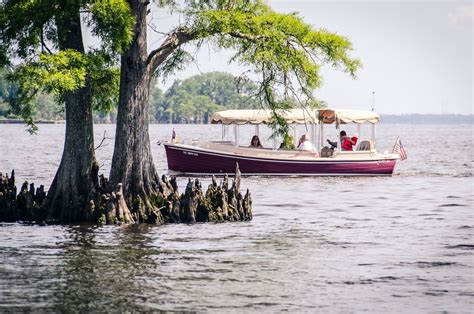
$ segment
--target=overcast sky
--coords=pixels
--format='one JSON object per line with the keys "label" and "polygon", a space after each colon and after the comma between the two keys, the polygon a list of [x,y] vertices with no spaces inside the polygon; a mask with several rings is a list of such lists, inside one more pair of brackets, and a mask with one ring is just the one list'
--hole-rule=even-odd
{"label": "overcast sky", "polygon": [[[452,113],[473,114],[473,47],[474,7],[471,1],[458,2],[454,1],[350,1],[346,2],[334,1],[301,1],[275,0],[268,3],[278,12],[299,12],[306,22],[317,28],[324,28],[349,38],[353,44],[354,50],[351,55],[362,60],[363,67],[358,73],[355,81],[346,74],[328,67],[323,70],[324,85],[315,93],[317,97],[326,101],[330,107],[357,109],[370,109],[372,102],[372,91],[375,91],[375,110],[380,113],[391,114],[424,113]],[[228,71],[237,75],[245,71],[237,65],[226,64],[230,52],[216,52],[207,47],[203,47],[198,55],[199,63],[189,65],[187,69],[170,78],[162,88],[168,87],[177,77],[181,79],[200,73],[212,71]],[[166,27],[174,24],[175,18],[167,16],[165,12],[153,12],[154,24]],[[149,37],[149,45],[159,42],[160,35],[150,32]]]}

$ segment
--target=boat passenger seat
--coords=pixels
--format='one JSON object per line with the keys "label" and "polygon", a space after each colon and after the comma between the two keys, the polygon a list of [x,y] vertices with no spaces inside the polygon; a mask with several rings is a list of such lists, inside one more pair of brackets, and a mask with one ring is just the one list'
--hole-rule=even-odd
{"label": "boat passenger seat", "polygon": [[364,151],[371,150],[371,142],[367,140],[363,140],[365,141],[361,141],[357,150],[360,151]]}

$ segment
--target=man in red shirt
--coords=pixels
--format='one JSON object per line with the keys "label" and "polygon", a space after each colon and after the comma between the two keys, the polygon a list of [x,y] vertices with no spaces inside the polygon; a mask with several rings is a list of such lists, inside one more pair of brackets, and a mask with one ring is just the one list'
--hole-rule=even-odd
{"label": "man in red shirt", "polygon": [[[353,146],[355,146],[358,140],[359,139],[355,136],[351,138],[349,138],[344,130],[340,132],[340,136],[341,144],[342,151],[351,151],[353,150]],[[337,146],[336,142],[331,142],[328,138],[327,142],[334,148],[338,147]]]}

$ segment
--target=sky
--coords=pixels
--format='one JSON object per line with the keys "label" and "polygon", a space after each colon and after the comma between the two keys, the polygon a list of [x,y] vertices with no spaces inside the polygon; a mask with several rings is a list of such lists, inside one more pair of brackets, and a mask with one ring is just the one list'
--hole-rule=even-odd
{"label": "sky", "polygon": [[[315,92],[316,97],[327,102],[330,107],[352,109],[365,109],[370,110],[374,101],[376,111],[381,114],[442,113],[473,114],[473,52],[474,4],[470,1],[346,1],[274,0],[267,3],[278,12],[298,12],[304,21],[316,28],[323,28],[348,38],[354,44],[351,56],[361,59],[363,66],[358,72],[355,80],[345,73],[329,66],[323,68],[322,73],[324,85]],[[232,53],[228,51],[215,51],[205,44],[196,56],[197,62],[191,64],[184,70],[169,78],[161,87],[166,88],[176,79],[182,79],[201,73],[213,71],[227,71],[237,75],[247,70],[236,64],[228,64],[228,60]],[[151,15],[152,19],[151,24],[165,29],[176,23],[177,19],[166,12],[153,10]],[[149,48],[154,49],[164,36],[149,30]],[[190,45],[189,50],[195,52]]]}

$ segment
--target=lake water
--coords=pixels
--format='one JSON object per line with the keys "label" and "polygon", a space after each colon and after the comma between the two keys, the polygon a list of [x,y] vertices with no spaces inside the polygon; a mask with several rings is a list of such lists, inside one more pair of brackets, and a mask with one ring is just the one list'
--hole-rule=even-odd
{"label": "lake water", "polygon": [[[474,307],[473,125],[381,125],[377,130],[379,151],[390,150],[399,134],[408,153],[408,159],[398,164],[393,177],[313,177],[297,178],[247,177],[242,180],[242,188],[249,188],[252,194],[254,219],[250,222],[237,223],[149,226],[32,226],[16,224],[0,224],[0,311],[106,311],[175,310],[247,312],[251,311],[334,312],[360,311],[381,312],[420,312],[437,311],[472,312]],[[48,185],[53,178],[62,153],[64,125],[40,125],[39,135],[29,136],[21,125],[0,125],[0,172],[16,170],[18,184],[25,180]],[[161,174],[167,171],[164,149],[154,143],[169,139],[173,125],[150,125],[150,134],[156,166]],[[196,138],[219,138],[221,133],[219,126],[174,125],[179,137],[186,141]],[[97,153],[103,172],[108,173],[113,149],[113,139],[107,139]],[[96,145],[104,135],[113,138],[115,125],[95,125]],[[241,128],[242,141],[250,139],[254,128]],[[260,130],[264,139],[270,134],[267,130]],[[187,179],[179,178],[181,191]],[[328,138],[335,134],[333,129],[327,130]]]}

